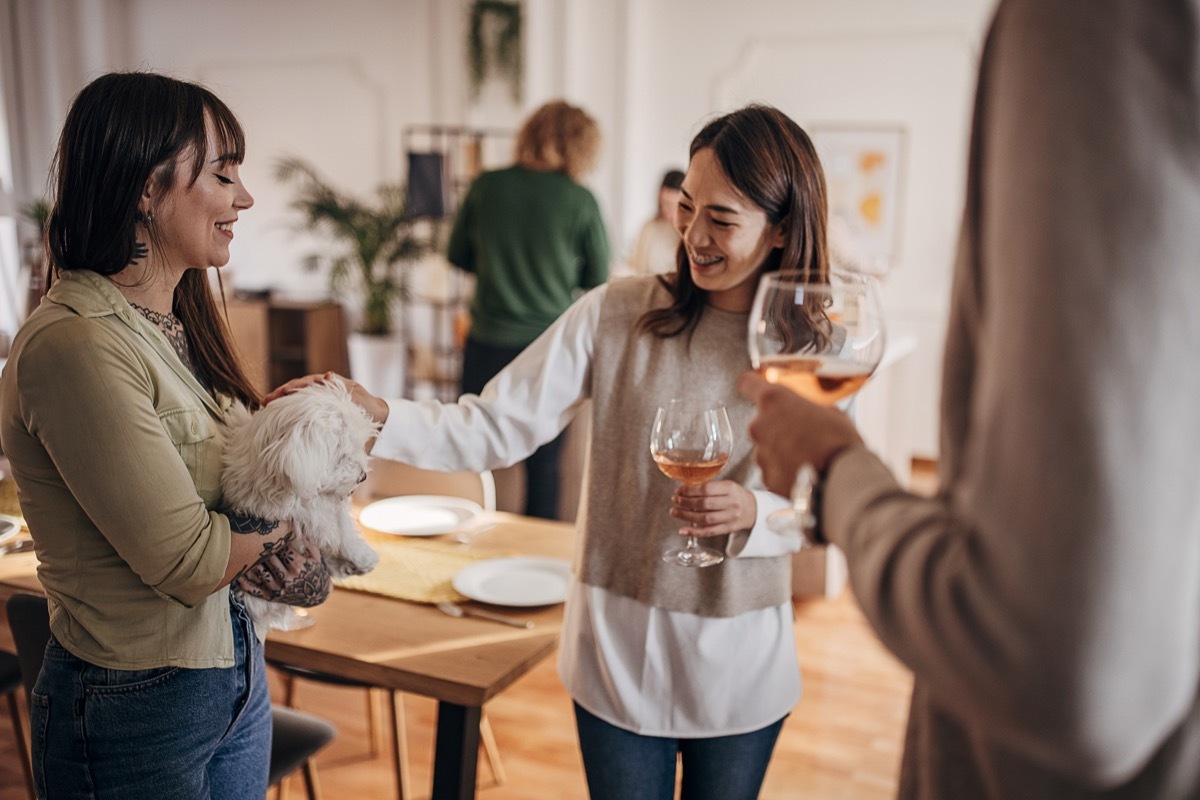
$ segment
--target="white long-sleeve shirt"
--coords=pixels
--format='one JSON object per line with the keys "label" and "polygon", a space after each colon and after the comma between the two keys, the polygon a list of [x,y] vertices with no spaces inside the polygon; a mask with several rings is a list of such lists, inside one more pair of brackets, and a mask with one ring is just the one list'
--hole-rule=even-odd
{"label": "white long-sleeve shirt", "polygon": [[[800,683],[790,602],[721,619],[660,609],[600,588],[573,581],[566,604],[559,660],[559,673],[571,697],[589,712],[621,728],[645,735],[687,738],[731,735],[757,730],[785,716],[799,699]],[[429,401],[389,400],[390,414],[372,453],[430,470],[481,470],[513,465],[558,434],[590,395],[591,360],[606,289],[605,285],[588,293],[487,385],[480,396],[466,395],[453,405]],[[748,536],[731,536],[726,556],[740,558],[775,556],[795,551],[797,544],[768,530],[764,518],[787,503],[769,492],[755,491],[758,518]]]}

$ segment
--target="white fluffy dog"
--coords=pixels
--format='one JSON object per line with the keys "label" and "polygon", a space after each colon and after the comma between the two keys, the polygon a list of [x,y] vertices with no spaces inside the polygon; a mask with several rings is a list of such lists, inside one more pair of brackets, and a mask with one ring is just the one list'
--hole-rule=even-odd
{"label": "white fluffy dog", "polygon": [[[347,499],[366,475],[368,459],[367,446],[380,429],[365,411],[351,400],[349,391],[342,381],[333,380],[304,388],[275,400],[253,414],[239,404],[226,414],[222,480],[224,503],[229,510],[266,519],[291,521],[298,537],[318,546],[333,577],[367,573],[378,563],[378,555],[362,538],[349,513]],[[247,609],[255,619],[276,628],[294,627],[298,616],[286,605],[248,596],[244,598]]]}

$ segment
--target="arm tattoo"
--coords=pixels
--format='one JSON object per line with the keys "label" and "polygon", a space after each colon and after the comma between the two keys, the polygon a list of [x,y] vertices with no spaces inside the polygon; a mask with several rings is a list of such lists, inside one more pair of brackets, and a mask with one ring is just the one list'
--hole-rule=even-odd
{"label": "arm tattoo", "polygon": [[287,570],[301,557],[289,546],[295,535],[290,533],[278,541],[264,544],[260,558],[240,571],[234,581],[249,576],[249,586],[242,586],[248,593],[266,600],[302,607],[310,607],[318,605],[326,600],[332,589],[332,581],[324,558],[309,559],[303,563],[298,574],[290,578],[275,590],[266,589],[261,583],[267,574],[267,567],[261,562],[275,555]]}
{"label": "arm tattoo", "polygon": [[252,515],[235,512],[231,512],[227,516],[230,524],[231,532],[241,534],[255,533],[261,535],[268,535],[278,527],[279,522],[275,520],[267,520]]}
{"label": "arm tattoo", "polygon": [[264,543],[259,556],[254,562],[243,567],[234,577],[235,582],[248,574],[252,569],[271,556],[276,555],[286,559],[290,544],[295,537],[294,530],[277,540]]}

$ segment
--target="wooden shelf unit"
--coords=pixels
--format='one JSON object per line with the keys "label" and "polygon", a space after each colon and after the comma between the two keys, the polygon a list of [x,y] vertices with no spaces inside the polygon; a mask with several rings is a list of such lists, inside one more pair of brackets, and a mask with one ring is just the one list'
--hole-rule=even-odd
{"label": "wooden shelf unit", "polygon": [[233,339],[246,363],[249,374],[256,388],[265,393],[288,380],[309,374],[330,371],[348,376],[347,334],[343,310],[338,303],[329,301],[317,302],[230,299],[227,304],[229,323]]}

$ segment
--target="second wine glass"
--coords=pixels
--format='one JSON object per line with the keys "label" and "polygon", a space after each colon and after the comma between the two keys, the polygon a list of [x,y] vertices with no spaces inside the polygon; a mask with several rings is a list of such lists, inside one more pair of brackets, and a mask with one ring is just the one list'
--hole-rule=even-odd
{"label": "second wine glass", "polygon": [[[881,362],[885,347],[885,331],[882,307],[875,282],[866,275],[834,271],[821,281],[777,273],[762,276],[750,314],[749,351],[752,365],[768,382],[777,383],[815,404],[831,406],[855,394],[864,385]],[[793,508],[769,515],[767,525],[777,532],[802,537],[816,526],[813,504],[817,475],[814,469],[806,464],[799,469],[791,495]]]}
{"label": "second wine glass", "polygon": [[[658,408],[653,425],[650,446],[651,455],[659,468],[665,475],[686,485],[697,485],[716,478],[729,460],[733,444],[732,430],[724,405],[712,406],[684,399],[675,399]],[[719,550],[699,545],[696,536],[688,536],[684,547],[670,549],[663,554],[663,561],[689,567],[705,567],[717,564],[725,559]]]}

